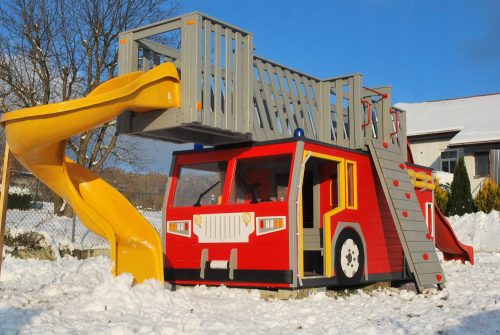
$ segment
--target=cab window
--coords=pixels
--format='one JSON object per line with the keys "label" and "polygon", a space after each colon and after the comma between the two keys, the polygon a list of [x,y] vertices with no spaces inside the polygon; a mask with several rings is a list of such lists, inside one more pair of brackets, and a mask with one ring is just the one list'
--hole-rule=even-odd
{"label": "cab window", "polygon": [[242,204],[246,203],[253,204],[265,202],[283,202],[287,200],[288,188],[292,158],[291,155],[282,155],[278,156],[250,158],[237,160],[236,167],[234,184],[231,195],[231,203]]}
{"label": "cab window", "polygon": [[178,207],[183,206],[194,206],[194,207],[220,204],[222,196],[228,164],[225,162],[213,162],[180,166],[179,170],[176,190],[174,198],[174,206]]}

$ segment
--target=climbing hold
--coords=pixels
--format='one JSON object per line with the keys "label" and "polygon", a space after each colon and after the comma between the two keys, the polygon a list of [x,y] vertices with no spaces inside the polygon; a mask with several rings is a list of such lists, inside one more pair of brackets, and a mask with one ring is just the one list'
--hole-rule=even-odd
{"label": "climbing hold", "polygon": [[409,215],[408,211],[403,211],[402,214],[404,217],[408,217]]}
{"label": "climbing hold", "polygon": [[393,183],[394,186],[398,187],[399,185],[399,181],[398,180],[394,180]]}
{"label": "climbing hold", "polygon": [[422,257],[424,260],[428,260],[429,259],[429,255],[426,253],[425,252],[422,256]]}
{"label": "climbing hold", "polygon": [[405,195],[407,199],[410,199],[411,198],[411,194],[408,192],[406,192]]}
{"label": "climbing hold", "polygon": [[390,146],[389,145],[387,142],[383,142],[384,149],[385,147],[386,149]]}
{"label": "climbing hold", "polygon": [[399,166],[401,169],[405,169],[406,165],[404,163],[400,163]]}

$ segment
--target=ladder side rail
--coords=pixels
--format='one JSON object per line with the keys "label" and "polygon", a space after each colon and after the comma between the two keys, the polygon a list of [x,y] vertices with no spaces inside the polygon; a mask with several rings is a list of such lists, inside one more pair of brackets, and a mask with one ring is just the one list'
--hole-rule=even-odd
{"label": "ladder side rail", "polygon": [[360,149],[364,147],[363,131],[362,127],[363,121],[363,109],[361,103],[361,84],[362,80],[361,75],[353,75],[350,80],[350,88],[349,86],[350,97],[351,131],[351,149]]}
{"label": "ladder side rail", "polygon": [[245,112],[243,116],[243,123],[244,127],[240,131],[244,133],[252,133],[253,125],[253,84],[254,80],[253,63],[253,52],[254,48],[253,41],[253,34],[249,33],[243,37],[242,62],[242,75],[243,79],[241,91],[241,101],[242,103],[241,110]]}

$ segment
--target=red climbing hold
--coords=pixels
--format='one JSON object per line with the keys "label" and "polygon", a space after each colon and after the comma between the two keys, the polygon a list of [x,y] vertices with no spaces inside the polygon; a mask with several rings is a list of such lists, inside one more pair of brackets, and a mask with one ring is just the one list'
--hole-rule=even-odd
{"label": "red climbing hold", "polygon": [[406,167],[407,166],[403,163],[400,163],[399,166],[401,169],[405,169]]}
{"label": "red climbing hold", "polygon": [[438,274],[437,273],[436,278],[439,282],[442,281],[443,277],[442,275]]}
{"label": "red climbing hold", "polygon": [[384,149],[385,147],[386,149],[390,146],[389,145],[387,142],[383,142]]}
{"label": "red climbing hold", "polygon": [[429,255],[426,253],[425,252],[422,256],[424,260],[428,260],[429,259]]}
{"label": "red climbing hold", "polygon": [[432,240],[432,236],[429,232],[428,234],[427,232],[426,237],[428,240]]}
{"label": "red climbing hold", "polygon": [[394,186],[398,187],[399,185],[399,181],[398,180],[394,180],[393,183]]}
{"label": "red climbing hold", "polygon": [[408,192],[406,192],[405,195],[407,199],[410,199],[411,198],[411,194]]}
{"label": "red climbing hold", "polygon": [[409,215],[408,211],[403,211],[402,214],[404,217],[408,217]]}

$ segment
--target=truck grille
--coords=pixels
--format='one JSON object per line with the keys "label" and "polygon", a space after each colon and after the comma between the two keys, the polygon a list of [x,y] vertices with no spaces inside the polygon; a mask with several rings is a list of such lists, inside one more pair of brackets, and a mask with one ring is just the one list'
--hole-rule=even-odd
{"label": "truck grille", "polygon": [[254,212],[243,212],[241,213],[210,214],[196,215],[193,216],[193,233],[198,236],[199,243],[215,243],[238,242],[249,242],[249,235],[254,232]]}

